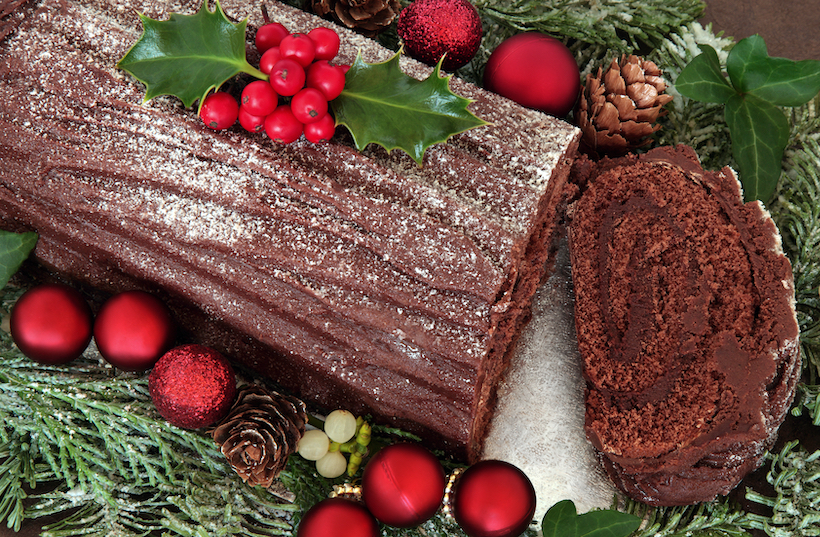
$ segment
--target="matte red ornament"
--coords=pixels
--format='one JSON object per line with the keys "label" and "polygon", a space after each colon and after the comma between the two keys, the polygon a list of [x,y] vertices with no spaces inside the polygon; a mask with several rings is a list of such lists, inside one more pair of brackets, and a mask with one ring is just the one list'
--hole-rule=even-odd
{"label": "matte red ornament", "polygon": [[484,78],[485,88],[515,101],[523,106],[539,110],[557,117],[564,117],[571,111],[580,93],[580,72],[574,57],[567,47],[559,40],[537,32],[529,32],[515,35],[501,43],[492,53],[485,67]]}
{"label": "matte red ornament", "polygon": [[173,344],[175,329],[173,318],[167,307],[157,298],[146,292],[134,290],[120,293],[107,300],[98,313],[94,325],[94,339],[101,354],[110,364],[127,371],[143,371],[152,367],[156,362]]}
{"label": "matte red ornament", "polygon": [[468,63],[476,53],[480,45],[482,34],[482,24],[476,8],[467,0],[415,0],[400,12],[397,24],[397,32],[403,41],[404,48],[411,57],[428,64],[434,65],[447,53],[441,68],[446,71],[452,71]]}
{"label": "matte red ornament", "polygon": [[388,446],[375,454],[365,468],[362,480],[362,496],[367,507],[376,518],[387,525],[404,528],[414,527],[431,518],[437,511],[443,499],[446,480],[444,470],[436,457],[420,445],[407,443]]}
{"label": "matte red ornament", "polygon": [[236,394],[236,382],[235,373],[225,357],[213,349],[201,345],[189,344],[173,348],[161,357],[149,375],[149,392],[158,412],[171,424],[184,428],[193,429],[212,425],[225,415],[234,401]]}
{"label": "matte red ornament", "polygon": [[87,303],[79,292],[68,286],[61,284],[41,284],[30,289],[23,294],[12,308],[10,319],[10,330],[14,342],[25,356],[40,363],[54,365],[62,364],[72,361],[82,354],[90,342],[92,334],[93,314]]}
{"label": "matte red ornament", "polygon": [[331,498],[319,502],[306,512],[299,525],[297,532],[297,537],[329,537],[333,536],[356,537],[376,537],[380,535],[377,521],[362,504],[345,498]]}
{"label": "matte red ornament", "polygon": [[520,469],[509,463],[497,460],[485,460],[477,463],[467,469],[458,477],[452,494],[451,505],[454,518],[469,537],[516,537],[523,533],[532,522],[536,505],[536,498],[534,488],[530,480]]}

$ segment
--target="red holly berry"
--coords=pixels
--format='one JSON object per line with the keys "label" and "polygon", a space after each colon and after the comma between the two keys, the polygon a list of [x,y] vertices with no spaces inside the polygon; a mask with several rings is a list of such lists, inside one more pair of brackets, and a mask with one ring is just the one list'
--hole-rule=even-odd
{"label": "red holly berry", "polygon": [[70,362],[81,355],[91,341],[93,317],[91,310],[79,292],[72,288],[61,284],[43,284],[32,288],[22,295],[12,309],[10,319],[10,330],[14,342],[24,355],[40,363],[56,365]]}
{"label": "red holly berry", "polygon": [[325,27],[318,27],[308,32],[308,35],[314,43],[315,47],[315,60],[331,60],[336,56],[340,48],[340,40],[339,36],[333,29]]}
{"label": "red holly berry", "polygon": [[276,46],[269,49],[261,56],[259,64],[259,69],[264,73],[269,75],[274,66],[281,58],[281,53],[279,48],[280,47]]}
{"label": "red holly berry", "polygon": [[207,96],[202,105],[200,111],[200,116],[207,126],[215,130],[222,130],[230,127],[236,122],[239,110],[239,106],[235,98],[226,92],[217,92]]}
{"label": "red holly berry", "polygon": [[285,26],[276,22],[270,22],[261,26],[257,31],[255,38],[255,44],[257,49],[260,53],[264,53],[271,48],[279,45],[283,38],[287,36],[289,33]]}
{"label": "red holly berry", "polygon": [[328,101],[332,100],[339,96],[344,89],[345,79],[345,74],[342,67],[332,65],[326,60],[320,60],[313,63],[308,69],[306,76],[306,87],[314,88],[320,90]]}
{"label": "red holly berry", "polygon": [[296,33],[289,35],[282,39],[281,43],[279,44],[280,52],[283,58],[291,58],[297,61],[303,67],[307,67],[314,60],[315,54],[315,46],[313,40],[305,34]]}
{"label": "red holly berry", "polygon": [[306,76],[305,71],[301,64],[291,58],[283,58],[276,63],[270,73],[270,83],[276,93],[283,96],[293,96],[304,87]]}
{"label": "red holly berry", "polygon": [[244,107],[240,107],[238,118],[240,124],[246,131],[251,132],[258,133],[263,131],[266,116],[257,116],[250,114]]}
{"label": "red holly berry", "polygon": [[335,133],[335,129],[336,125],[334,117],[329,113],[327,113],[317,121],[304,125],[304,135],[307,140],[312,143],[323,143],[329,141]]}
{"label": "red holly berry", "polygon": [[295,94],[292,99],[290,104],[291,110],[296,119],[303,124],[307,124],[312,123],[318,120],[328,112],[328,104],[327,100],[322,92],[314,88],[304,88]]}
{"label": "red holly berry", "polygon": [[264,127],[267,134],[271,139],[278,143],[287,144],[295,141],[299,138],[303,131],[303,124],[296,119],[288,105],[280,105],[266,118]]}
{"label": "red holly berry", "polygon": [[245,109],[250,114],[256,116],[266,116],[272,112],[278,104],[278,96],[269,82],[262,80],[257,80],[249,83],[242,91],[240,107]]}

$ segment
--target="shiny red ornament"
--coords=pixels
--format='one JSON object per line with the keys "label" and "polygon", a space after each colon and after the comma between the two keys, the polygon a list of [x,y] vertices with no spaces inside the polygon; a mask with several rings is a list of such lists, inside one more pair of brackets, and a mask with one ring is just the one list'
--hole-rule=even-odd
{"label": "shiny red ornament", "polygon": [[523,533],[532,522],[536,505],[536,498],[534,488],[530,480],[520,469],[509,463],[497,460],[485,460],[472,465],[458,477],[452,494],[451,505],[454,518],[469,537],[516,537]]}
{"label": "shiny red ornament", "polygon": [[127,371],[143,371],[152,367],[157,361],[173,344],[175,329],[173,318],[167,307],[157,298],[146,292],[134,290],[120,293],[107,300],[98,313],[94,325],[94,339],[101,354],[110,364]]}
{"label": "shiny red ornament", "polygon": [[405,49],[410,56],[427,64],[434,65],[447,53],[441,68],[446,71],[452,71],[468,63],[476,53],[480,45],[482,34],[482,24],[476,8],[467,0],[415,0],[400,12],[397,24],[397,33],[402,40]]}
{"label": "shiny red ornament", "polygon": [[184,428],[193,429],[207,426],[216,422],[226,414],[235,399],[236,391],[236,382],[235,373],[225,357],[213,349],[201,345],[189,344],[173,348],[161,357],[149,375],[149,392],[158,411],[169,423]]}
{"label": "shiny red ornament", "polygon": [[360,503],[345,498],[331,498],[319,502],[306,512],[299,525],[297,532],[297,537],[334,537],[338,536],[351,537],[376,537],[380,535],[378,523],[368,510]]}
{"label": "shiny red ornament", "polygon": [[62,364],[72,361],[82,354],[90,342],[92,335],[93,314],[87,303],[79,292],[72,288],[61,284],[41,284],[30,289],[21,296],[12,309],[10,319],[10,330],[14,342],[24,355],[40,363],[54,365]]}
{"label": "shiny red ornament", "polygon": [[389,445],[374,455],[365,468],[362,480],[362,496],[367,507],[376,518],[387,525],[404,528],[414,527],[431,518],[437,511],[443,499],[446,480],[445,473],[438,459],[426,449],[416,444],[406,444]]}
{"label": "shiny red ornament", "polygon": [[484,78],[485,88],[515,101],[523,106],[539,110],[557,117],[564,117],[571,111],[580,93],[580,72],[574,57],[567,47],[559,40],[537,32],[529,32],[515,35],[501,43],[492,53],[485,67]]}

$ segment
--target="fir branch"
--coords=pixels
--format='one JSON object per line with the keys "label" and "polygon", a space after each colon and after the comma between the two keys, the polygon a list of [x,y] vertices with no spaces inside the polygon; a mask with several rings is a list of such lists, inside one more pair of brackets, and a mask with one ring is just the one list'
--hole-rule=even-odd
{"label": "fir branch", "polygon": [[787,150],[778,195],[771,207],[772,215],[781,232],[784,249],[791,260],[794,277],[798,319],[801,335],[801,351],[808,384],[820,384],[820,141],[820,122],[814,113],[816,101],[794,112],[792,116],[799,119],[792,142]]}
{"label": "fir branch", "polygon": [[656,508],[628,499],[619,508],[624,511],[644,518],[644,523],[631,537],[738,537],[748,535],[748,531],[754,528],[753,518],[725,499],[690,506],[660,507]]}
{"label": "fir branch", "polygon": [[717,169],[733,164],[728,126],[724,120],[723,106],[719,104],[698,102],[682,96],[674,89],[674,83],[683,68],[695,57],[701,54],[700,45],[708,45],[714,48],[723,62],[734,43],[731,39],[714,35],[710,26],[704,27],[695,21],[679,28],[665,39],[646,57],[658,65],[663,71],[665,80],[673,84],[666,92],[673,96],[673,101],[666,106],[667,115],[660,120],[662,127],[658,134],[657,145],[670,145],[685,144],[695,149],[705,169]]}
{"label": "fir branch", "polygon": [[537,30],[561,38],[569,38],[590,44],[602,45],[619,53],[629,53],[647,46],[654,48],[672,30],[697,19],[703,11],[705,4],[699,0],[676,0],[665,2],[648,2],[641,0],[553,0],[549,1],[529,0],[480,0],[474,3],[481,14],[517,31]]}
{"label": "fir branch", "polygon": [[767,454],[767,458],[771,460],[770,470],[767,475],[767,481],[774,486],[776,493],[775,497],[768,497],[753,491],[748,491],[746,497],[750,500],[773,509],[772,517],[752,515],[757,527],[764,530],[770,537],[790,537],[795,535],[814,536],[820,535],[820,451],[810,453],[798,445],[797,440],[786,444],[778,455]]}

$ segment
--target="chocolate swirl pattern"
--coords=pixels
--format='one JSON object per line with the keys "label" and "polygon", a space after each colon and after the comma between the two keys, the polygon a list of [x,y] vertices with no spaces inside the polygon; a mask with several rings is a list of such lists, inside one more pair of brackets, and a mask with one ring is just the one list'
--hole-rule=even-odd
{"label": "chocolate swirl pattern", "polygon": [[729,492],[741,478],[760,464],[764,450],[771,446],[791,400],[800,368],[791,266],[780,248],[779,233],[760,203],[743,204],[737,180],[730,168],[714,174],[701,169],[692,150],[661,148],[641,157],[603,163],[589,178],[588,188],[571,210],[570,239],[576,302],[576,324],[587,384],[586,405],[586,432],[620,489],[646,503],[669,505],[701,502]]}

